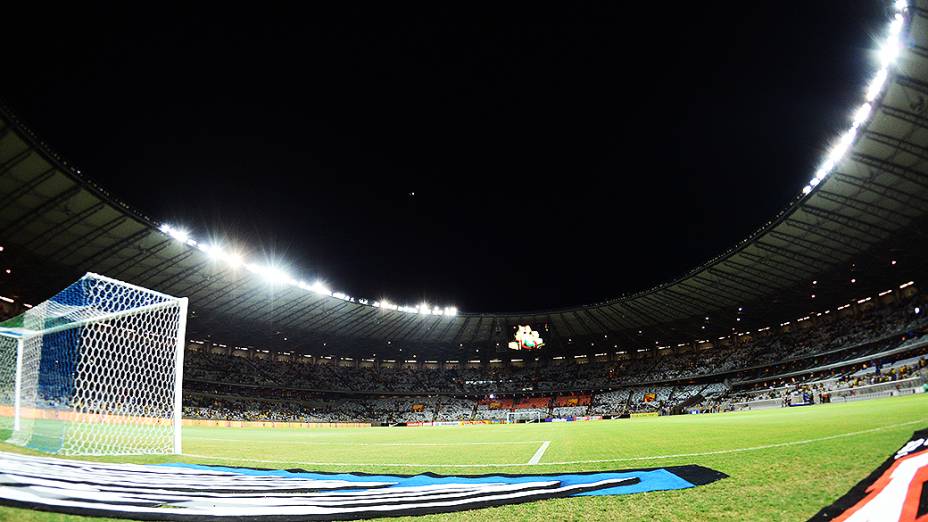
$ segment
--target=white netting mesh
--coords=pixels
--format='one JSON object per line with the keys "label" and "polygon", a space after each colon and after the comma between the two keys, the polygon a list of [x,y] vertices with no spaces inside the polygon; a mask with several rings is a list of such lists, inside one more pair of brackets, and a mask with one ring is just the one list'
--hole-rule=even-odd
{"label": "white netting mesh", "polygon": [[525,410],[521,411],[513,411],[507,412],[507,416],[506,419],[508,423],[527,422],[542,422],[542,420],[546,415],[545,413],[535,410]]}
{"label": "white netting mesh", "polygon": [[[15,388],[16,343],[21,341],[23,350],[19,397],[19,429],[13,430],[9,442],[49,452],[72,455],[166,453],[179,451],[177,395],[181,368],[186,301],[93,274],[89,274],[56,296],[26,312],[0,340],[0,408],[16,401],[6,399],[7,388]],[[12,387],[5,380],[11,360],[14,371]],[[13,344],[12,356],[7,355],[9,340]]]}
{"label": "white netting mesh", "polygon": [[17,338],[0,336],[0,440],[7,440],[10,436],[14,425],[13,412],[15,401],[15,382],[17,347],[18,342]]}

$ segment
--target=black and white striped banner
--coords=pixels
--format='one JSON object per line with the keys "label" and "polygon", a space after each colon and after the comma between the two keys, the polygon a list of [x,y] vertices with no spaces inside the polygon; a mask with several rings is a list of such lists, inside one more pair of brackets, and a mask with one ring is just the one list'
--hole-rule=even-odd
{"label": "black and white striped banner", "polygon": [[284,521],[299,520],[337,520],[438,513],[588,494],[621,494],[662,489],[679,489],[713,481],[725,475],[697,466],[604,473],[442,476],[431,474],[411,475],[376,475],[210,467],[180,464],[158,465],[112,464],[0,453],[0,503],[12,506],[75,514],[152,520],[209,521],[236,520]]}

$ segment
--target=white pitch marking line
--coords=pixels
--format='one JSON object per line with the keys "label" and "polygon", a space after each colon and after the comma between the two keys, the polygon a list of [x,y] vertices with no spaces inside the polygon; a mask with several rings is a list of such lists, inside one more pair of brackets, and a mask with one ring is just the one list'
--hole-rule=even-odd
{"label": "white pitch marking line", "polygon": [[544,454],[550,445],[550,441],[544,441],[536,451],[529,461],[528,460],[528,465],[537,465]]}
{"label": "white pitch marking line", "polygon": [[[493,446],[502,445],[516,445],[535,444],[545,442],[540,440],[530,441],[511,441],[489,442],[454,442],[440,443],[418,442],[375,442],[371,443],[357,442],[329,441],[299,440],[291,440],[281,439],[276,442],[289,444],[322,445],[372,446],[447,446],[470,445],[489,445]],[[218,438],[198,437],[194,436],[187,439],[188,442],[201,441],[238,442],[249,443],[253,440]]]}
{"label": "white pitch marking line", "polygon": [[[807,444],[823,441],[844,438],[916,424],[924,423],[927,419],[921,419],[869,429],[816,438],[757,446],[705,452],[605,459],[565,461],[548,462],[535,464],[544,466],[557,465],[621,462],[665,459],[681,457],[691,457],[706,456],[753,451]],[[183,453],[184,456],[197,458],[217,460],[279,464],[295,464],[314,466],[336,466],[340,467],[355,466],[382,467],[446,468],[481,468],[501,467],[508,468],[526,466],[522,463],[459,464],[413,463],[391,463],[323,462],[302,462],[295,459],[289,460],[266,460],[230,457],[220,457],[187,453]]]}

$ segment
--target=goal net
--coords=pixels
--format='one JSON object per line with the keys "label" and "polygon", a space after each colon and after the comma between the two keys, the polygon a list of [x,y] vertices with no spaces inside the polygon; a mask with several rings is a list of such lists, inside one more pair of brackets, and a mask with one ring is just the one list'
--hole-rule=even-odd
{"label": "goal net", "polygon": [[525,410],[521,411],[513,411],[507,412],[507,423],[517,423],[521,422],[526,423],[540,423],[546,414],[536,410]]}
{"label": "goal net", "polygon": [[70,455],[108,455],[181,453],[181,391],[187,299],[173,297],[89,272],[78,281],[48,300],[7,321],[0,324],[0,436],[8,442],[46,452]]}

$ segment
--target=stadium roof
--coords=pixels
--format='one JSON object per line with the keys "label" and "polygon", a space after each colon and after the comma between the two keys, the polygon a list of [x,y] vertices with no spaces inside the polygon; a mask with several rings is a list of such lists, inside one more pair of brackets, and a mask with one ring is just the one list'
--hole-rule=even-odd
{"label": "stadium roof", "polygon": [[884,67],[869,84],[862,78],[861,108],[849,108],[849,129],[836,142],[806,190],[761,229],[726,252],[674,280],[646,290],[597,303],[563,309],[521,313],[458,313],[427,309],[392,310],[378,303],[342,296],[261,267],[243,264],[143,215],[87,179],[43,143],[8,110],[0,108],[0,237],[15,268],[18,298],[40,301],[84,272],[92,271],[191,300],[190,335],[317,355],[445,359],[493,356],[498,346],[504,349],[515,325],[529,324],[540,330],[553,354],[589,353],[621,349],[626,350],[711,339],[787,321],[892,288],[925,274],[928,189],[928,13],[925,0],[909,7],[899,4],[901,19],[892,26],[901,36],[902,48],[883,48]]}

